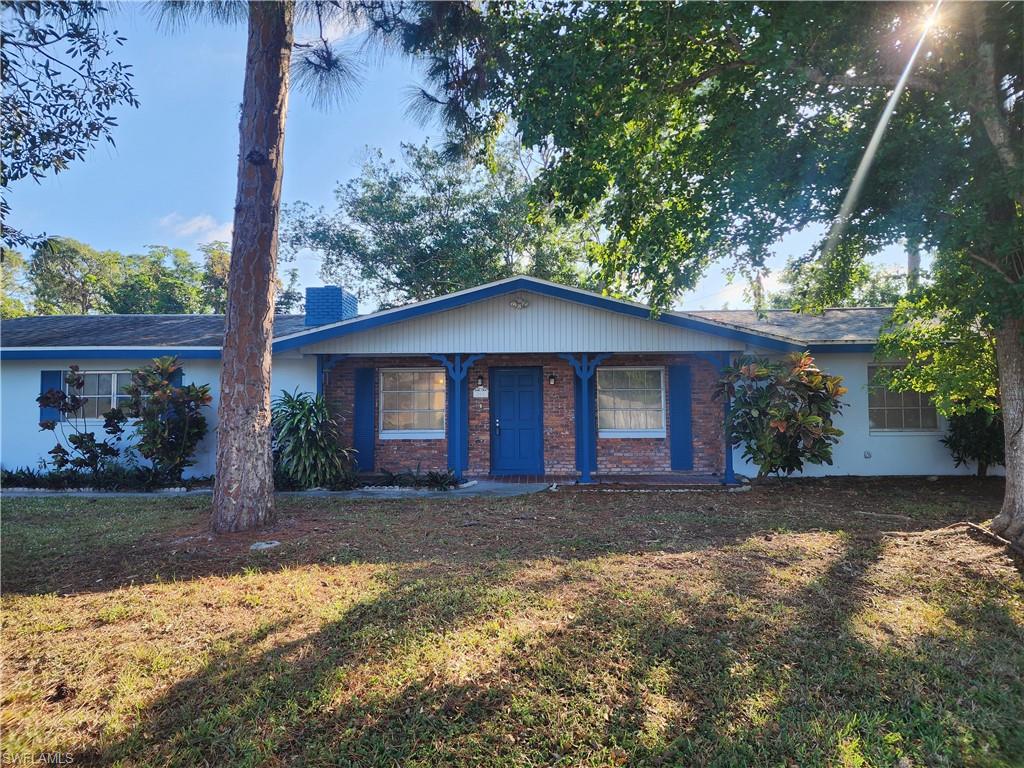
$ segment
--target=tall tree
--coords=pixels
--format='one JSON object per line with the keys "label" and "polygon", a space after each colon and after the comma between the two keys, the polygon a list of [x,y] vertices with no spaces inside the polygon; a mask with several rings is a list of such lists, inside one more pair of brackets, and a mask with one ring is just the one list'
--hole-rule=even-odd
{"label": "tall tree", "polygon": [[[907,292],[917,273],[907,274],[864,262],[857,265],[851,274],[841,277],[847,283],[842,291],[833,292],[831,305],[839,307],[883,307],[894,306]],[[820,286],[828,280],[829,276],[822,275],[822,266],[813,262],[802,267],[792,264],[782,271],[781,277],[782,287],[778,290],[767,294],[764,299],[765,306],[776,309],[805,309],[810,298],[813,311],[813,297],[820,295]]]}
{"label": "tall tree", "polygon": [[[205,3],[184,1],[163,3],[163,16],[171,22],[211,16],[224,22],[247,18],[248,30],[245,75],[241,108],[239,164],[221,377],[216,475],[212,530],[222,532],[258,527],[274,520],[270,428],[271,349],[284,136],[291,68],[294,64],[295,83],[308,89],[315,103],[330,104],[354,82],[355,66],[328,37],[331,26],[365,24],[369,39],[384,41],[406,29],[397,22],[405,7],[400,3],[299,0]],[[314,33],[307,41],[295,41],[296,23],[312,26]],[[443,8],[429,12],[442,16],[448,11]],[[411,30],[406,38],[411,42],[415,35]]]}
{"label": "tall tree", "polygon": [[[600,202],[609,235],[598,255],[608,280],[622,279],[661,306],[697,280],[712,259],[732,259],[741,270],[759,271],[778,237],[814,222],[834,223],[865,151],[875,160],[833,248],[824,243],[816,250],[826,273],[895,241],[944,251],[975,278],[961,285],[957,303],[971,305],[994,333],[1006,430],[1006,494],[993,529],[1024,548],[1024,105],[1024,27],[1020,3],[945,4],[936,20],[931,3],[488,3],[470,40],[460,36],[436,51],[433,72],[453,127],[465,135],[494,135],[511,117],[528,147],[550,141],[558,152],[558,162],[542,179],[541,191],[572,213]],[[905,88],[880,143],[870,141],[924,31],[931,29],[904,80]]]}
{"label": "tall tree", "polygon": [[519,156],[509,146],[495,154],[489,166],[445,155],[426,144],[419,146],[404,144],[402,165],[386,161],[378,150],[369,154],[358,177],[336,188],[337,211],[329,212],[300,203],[287,208],[281,243],[290,252],[308,248],[322,256],[321,276],[330,281],[359,279],[361,292],[376,297],[382,307],[427,299],[516,274],[532,274],[570,284],[580,283],[588,245],[596,237],[582,225],[558,223],[544,209],[530,203],[528,177],[515,164]]}
{"label": "tall tree", "polygon": [[99,251],[72,238],[54,237],[44,241],[33,251],[28,267],[28,281],[34,301],[35,314],[87,314],[108,311],[105,296],[123,280],[123,263],[121,254],[113,251]]}
{"label": "tall tree", "polygon": [[25,282],[26,262],[23,256],[18,252],[12,249],[2,248],[0,252],[0,318],[5,319],[21,317],[30,314],[25,302],[27,291]]}
{"label": "tall tree", "polygon": [[201,269],[190,257],[187,251],[160,246],[150,246],[147,254],[122,257],[122,278],[102,291],[107,311],[118,314],[180,314],[201,313],[208,310],[205,305]]}
{"label": "tall tree", "polygon": [[216,314],[226,314],[228,280],[230,261],[230,245],[222,241],[214,241],[209,243],[202,244],[198,247],[204,256],[202,281],[203,285],[204,302]]}
{"label": "tall tree", "polygon": [[[50,173],[59,173],[102,140],[113,143],[114,111],[121,105],[139,106],[131,82],[131,67],[113,59],[114,49],[125,41],[116,31],[103,28],[105,5],[97,2],[75,2],[0,0],[0,11],[3,15],[3,42],[0,46],[0,76],[4,85],[0,101],[0,146],[2,150],[0,185],[6,192],[13,183],[29,177],[38,181]],[[5,194],[0,200],[3,242],[13,247],[35,244],[37,239],[10,226],[10,210]]]}

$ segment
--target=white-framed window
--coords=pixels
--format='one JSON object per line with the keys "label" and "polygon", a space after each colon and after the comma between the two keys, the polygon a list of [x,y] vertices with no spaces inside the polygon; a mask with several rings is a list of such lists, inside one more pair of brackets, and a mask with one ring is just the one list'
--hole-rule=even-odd
{"label": "white-framed window", "polygon": [[867,366],[868,382],[868,407],[869,429],[873,432],[935,432],[939,430],[938,415],[929,395],[924,393],[912,392],[896,392],[877,382],[876,377],[879,371],[899,365],[872,364]]}
{"label": "white-framed window", "polygon": [[660,367],[599,367],[596,372],[598,437],[637,437],[642,438],[665,437],[665,380],[664,369]]}
{"label": "white-framed window", "polygon": [[382,439],[440,439],[445,437],[445,414],[446,384],[445,371],[440,368],[402,368],[398,369],[383,369],[379,370],[380,388],[380,413],[379,434]]}
{"label": "white-framed window", "polygon": [[65,380],[63,387],[67,395],[76,395],[84,401],[82,407],[76,416],[92,420],[103,420],[103,414],[115,407],[123,407],[130,399],[124,390],[131,384],[131,373],[127,371],[80,371],[79,375],[84,379],[84,387],[80,389],[71,388]]}

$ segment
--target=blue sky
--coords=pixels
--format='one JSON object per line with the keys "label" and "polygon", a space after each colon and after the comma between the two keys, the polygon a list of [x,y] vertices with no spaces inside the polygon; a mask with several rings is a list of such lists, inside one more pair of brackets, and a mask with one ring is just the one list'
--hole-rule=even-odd
{"label": "blue sky", "polygon": [[[119,111],[114,147],[99,146],[82,162],[38,184],[23,181],[9,195],[13,209],[12,224],[26,231],[65,235],[99,248],[138,253],[151,243],[194,249],[198,243],[229,237],[235,190],[238,108],[241,92],[245,47],[245,27],[199,24],[175,33],[162,32],[140,5],[124,4],[111,11],[108,24],[127,38],[120,57],[133,65],[140,108]],[[423,125],[406,114],[407,91],[423,80],[415,62],[394,54],[366,66],[362,84],[351,99],[327,112],[314,109],[301,93],[292,93],[287,128],[282,202],[306,201],[314,205],[331,205],[336,184],[357,174],[367,146],[379,147],[387,157],[397,156],[402,141],[416,143],[441,137],[437,125]],[[731,285],[717,268],[678,303],[682,309],[745,307],[740,281]],[[803,232],[780,243],[776,267],[782,267],[787,256],[806,251],[816,236]],[[304,286],[319,284],[317,258],[307,254],[296,263]],[[905,262],[899,249],[890,249],[878,259],[879,263],[899,265]]]}

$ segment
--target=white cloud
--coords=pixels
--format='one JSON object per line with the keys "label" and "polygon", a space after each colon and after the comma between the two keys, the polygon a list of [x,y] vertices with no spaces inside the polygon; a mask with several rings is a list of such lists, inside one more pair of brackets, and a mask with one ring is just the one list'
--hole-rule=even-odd
{"label": "white cloud", "polygon": [[188,218],[177,212],[173,212],[162,217],[159,221],[160,226],[170,231],[177,236],[185,238],[195,238],[197,242],[207,242],[217,240],[230,241],[232,234],[232,222],[218,222],[211,214],[200,214]]}

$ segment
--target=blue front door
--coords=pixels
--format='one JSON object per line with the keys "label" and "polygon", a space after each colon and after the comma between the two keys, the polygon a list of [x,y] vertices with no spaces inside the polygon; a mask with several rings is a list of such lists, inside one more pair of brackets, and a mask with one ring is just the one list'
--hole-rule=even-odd
{"label": "blue front door", "polygon": [[543,475],[542,369],[521,367],[517,368],[496,368],[491,371],[491,473],[497,475],[532,474]]}

